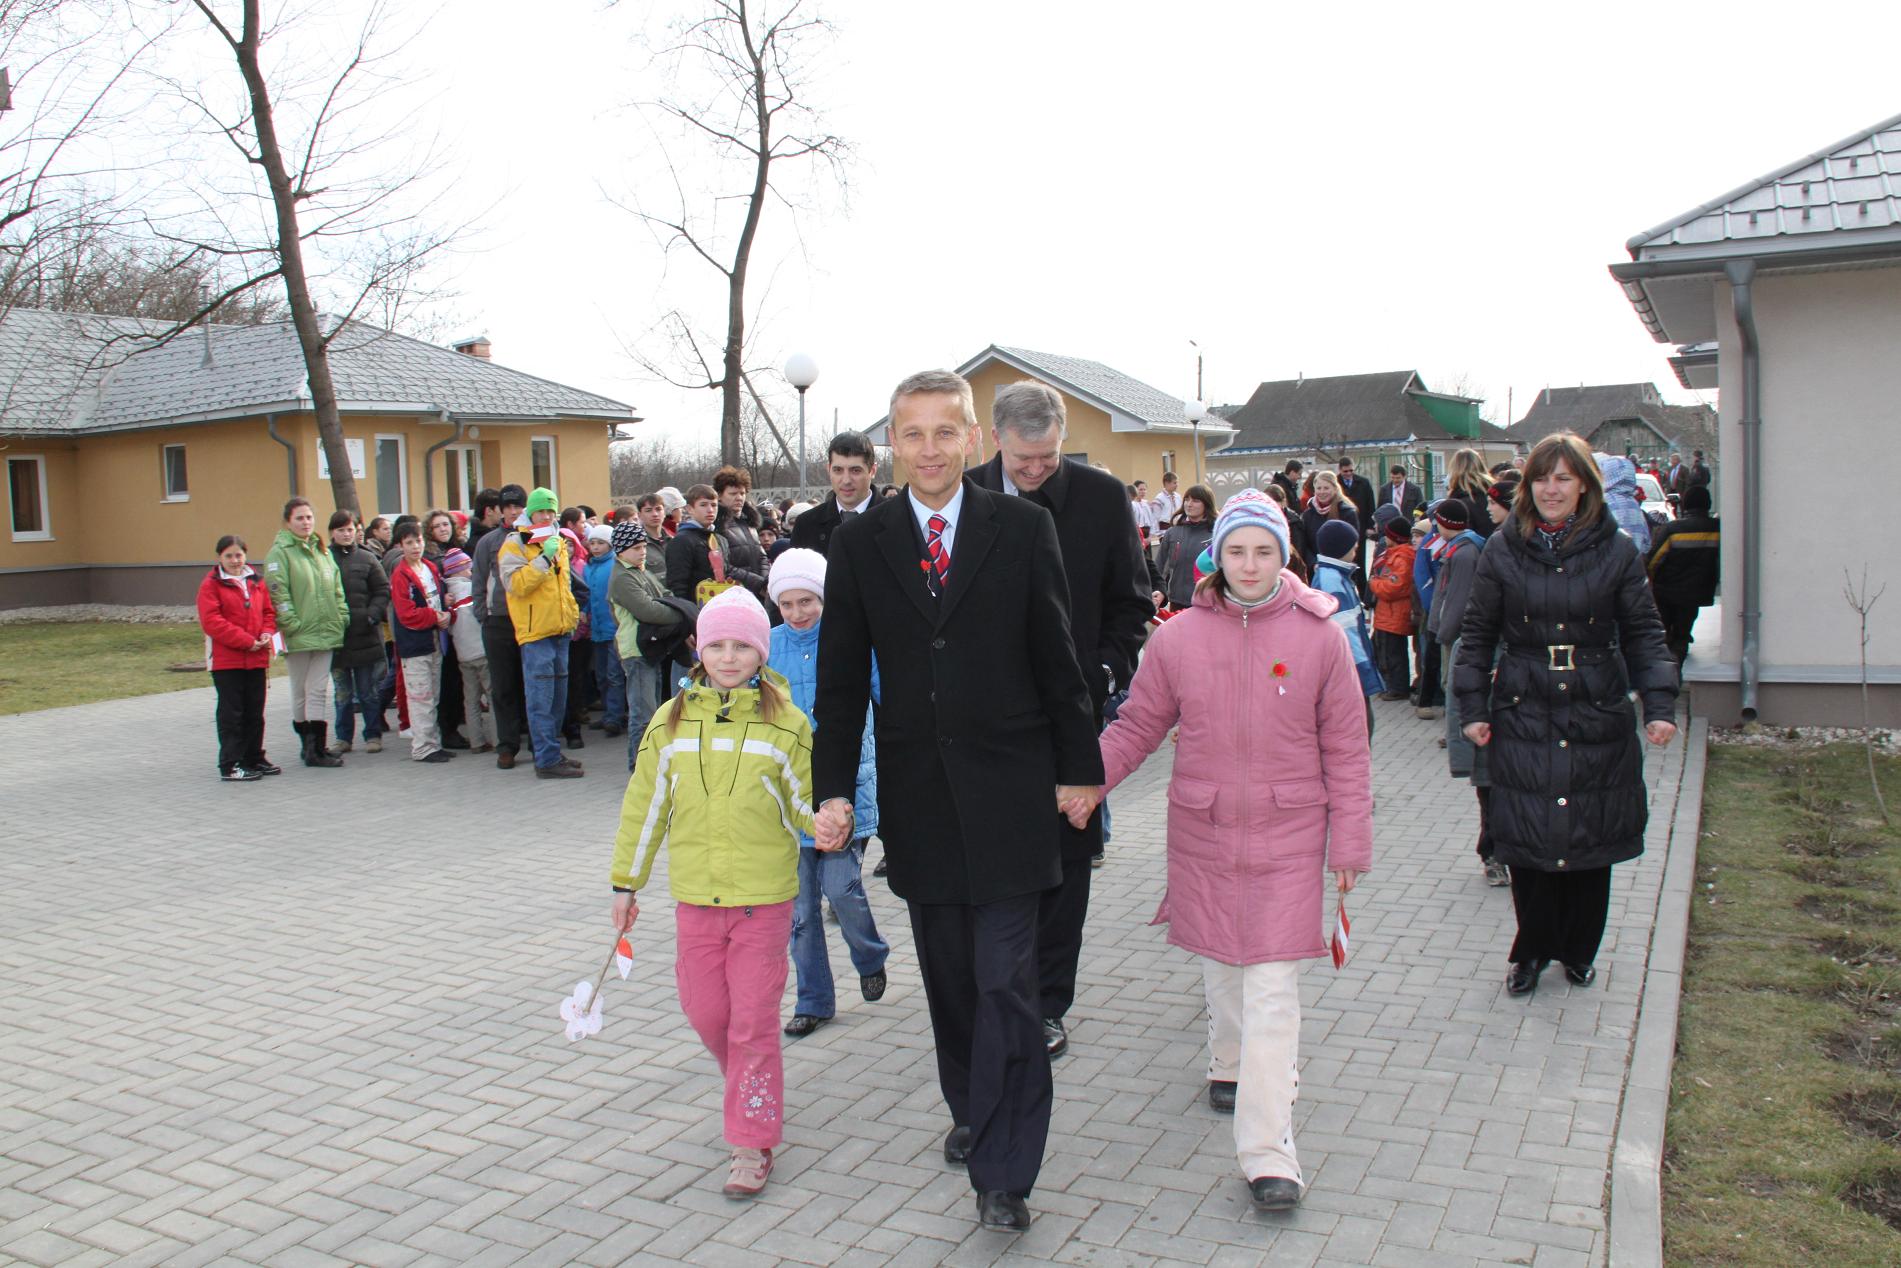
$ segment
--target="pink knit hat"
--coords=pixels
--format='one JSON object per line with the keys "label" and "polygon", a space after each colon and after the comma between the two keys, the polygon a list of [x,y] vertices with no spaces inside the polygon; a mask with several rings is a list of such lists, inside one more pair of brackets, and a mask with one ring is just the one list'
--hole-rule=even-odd
{"label": "pink knit hat", "polygon": [[758,599],[742,586],[734,586],[714,597],[700,610],[695,627],[696,645],[701,648],[725,639],[737,640],[757,651],[763,663],[769,656],[770,629],[768,615]]}

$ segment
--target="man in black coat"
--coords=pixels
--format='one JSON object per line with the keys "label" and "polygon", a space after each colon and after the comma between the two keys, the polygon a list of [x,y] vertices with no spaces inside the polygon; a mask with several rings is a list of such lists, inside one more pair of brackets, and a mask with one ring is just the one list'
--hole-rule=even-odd
{"label": "man in black coat", "polygon": [[1304,464],[1299,459],[1290,459],[1285,465],[1283,471],[1272,476],[1271,482],[1280,486],[1285,493],[1290,518],[1301,510],[1300,489]]}
{"label": "man in black coat", "polygon": [[[979,488],[1023,497],[1048,509],[1054,517],[1068,583],[1068,614],[1078,662],[1087,681],[1098,730],[1106,700],[1131,681],[1153,608],[1146,564],[1132,517],[1124,509],[1123,487],[1114,476],[1061,456],[1067,421],[1061,394],[1043,384],[1025,381],[1002,388],[993,405],[993,438],[998,455],[970,476]],[[1067,1047],[1065,1016],[1073,1000],[1087,909],[1092,862],[1101,856],[1104,833],[1099,812],[1081,832],[1062,824],[1063,884],[1044,894],[1039,919],[1038,950],[1042,1018],[1049,1055],[1059,1056]]]}
{"label": "man in black coat", "polygon": [[962,476],[978,433],[969,385],[955,373],[930,370],[907,378],[892,396],[890,429],[894,454],[911,479],[905,492],[840,525],[830,542],[815,705],[813,779],[820,845],[848,838],[874,652],[883,686],[876,726],[881,825],[892,890],[908,904],[936,1044],[940,1083],[954,1122],[943,1148],[948,1161],[966,1163],[984,1226],[1019,1231],[1030,1221],[1024,1200],[1040,1172],[1052,1101],[1050,1068],[1038,1012],[1037,927],[1040,899],[1062,876],[1057,808],[1072,796],[1094,809],[1104,779],[1089,690],[1075,656],[1067,612],[1068,587],[1054,520],[1030,501],[988,493]]}
{"label": "man in black coat", "polygon": [[[1383,505],[1394,505],[1400,512],[1402,517],[1409,523],[1414,519],[1416,513],[1423,504],[1423,493],[1419,486],[1407,479],[1407,470],[1402,464],[1391,467],[1389,483],[1382,484],[1374,510]],[[1370,514],[1363,518],[1371,525],[1374,516]]]}
{"label": "man in black coat", "polygon": [[827,554],[832,534],[844,517],[863,512],[871,506],[876,469],[875,452],[868,437],[857,431],[844,431],[833,437],[827,449],[827,474],[833,490],[832,496],[801,513],[792,525],[792,546]]}
{"label": "man in black coat", "polygon": [[1337,475],[1343,494],[1354,504],[1362,537],[1357,563],[1364,570],[1369,564],[1366,554],[1366,544],[1377,532],[1373,515],[1377,495],[1367,478],[1356,473],[1352,458],[1343,456],[1337,462]]}

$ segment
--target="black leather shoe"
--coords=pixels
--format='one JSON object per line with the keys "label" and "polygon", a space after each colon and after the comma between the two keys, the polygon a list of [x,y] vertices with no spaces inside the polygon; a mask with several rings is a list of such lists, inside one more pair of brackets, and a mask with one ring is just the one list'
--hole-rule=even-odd
{"label": "black leather shoe", "polygon": [[1054,1058],[1063,1054],[1067,1050],[1068,1041],[1065,1023],[1059,1018],[1044,1018],[1042,1023],[1048,1057]]}
{"label": "black leather shoe", "polygon": [[1506,981],[1508,993],[1514,996],[1526,996],[1535,991],[1541,973],[1549,964],[1549,960],[1539,960],[1514,963],[1508,973]]}
{"label": "black leather shoe", "polygon": [[470,742],[456,731],[450,730],[444,730],[441,738],[442,748],[446,750],[466,750],[471,747]]}
{"label": "black leather shoe", "polygon": [[946,1162],[957,1165],[967,1163],[972,1137],[971,1129],[967,1126],[954,1126],[944,1139],[943,1154]]}
{"label": "black leather shoe", "polygon": [[1022,1232],[1030,1227],[1030,1216],[1024,1199],[1005,1191],[987,1191],[978,1197],[978,1218],[982,1228],[1010,1232]]}
{"label": "black leather shoe", "polygon": [[1237,1082],[1231,1081],[1211,1080],[1208,1085],[1208,1100],[1211,1108],[1217,1112],[1231,1114],[1235,1112],[1237,1093]]}
{"label": "black leather shoe", "polygon": [[861,977],[861,995],[866,1002],[875,1002],[881,999],[885,993],[888,982],[885,971],[881,970],[873,974]]}
{"label": "black leather shoe", "polygon": [[1303,1192],[1299,1183],[1290,1179],[1275,1177],[1261,1177],[1249,1181],[1250,1197],[1257,1210],[1273,1212],[1289,1211],[1298,1206]]}
{"label": "black leather shoe", "polygon": [[1589,964],[1581,965],[1565,964],[1563,973],[1570,983],[1579,987],[1587,987],[1595,980],[1596,972],[1594,965]]}
{"label": "black leather shoe", "polygon": [[873,869],[872,874],[875,877],[886,877],[888,869],[888,856],[881,854],[880,859]]}
{"label": "black leather shoe", "polygon": [[783,1029],[783,1034],[791,1038],[802,1038],[809,1035],[829,1022],[832,1019],[806,1014],[795,1014]]}
{"label": "black leather shoe", "polygon": [[262,776],[274,776],[282,773],[282,768],[262,757],[245,764],[245,769],[251,770]]}

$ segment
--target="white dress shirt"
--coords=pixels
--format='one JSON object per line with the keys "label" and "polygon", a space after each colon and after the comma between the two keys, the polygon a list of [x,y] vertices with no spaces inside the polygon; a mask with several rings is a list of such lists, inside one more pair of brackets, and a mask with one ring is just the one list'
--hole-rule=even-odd
{"label": "white dress shirt", "polygon": [[961,513],[964,490],[961,480],[952,498],[942,510],[934,511],[924,505],[907,489],[906,496],[918,524],[921,539],[928,544],[930,533],[928,521],[933,515],[940,516],[946,521],[946,526],[938,536],[943,549],[955,567],[954,536]]}

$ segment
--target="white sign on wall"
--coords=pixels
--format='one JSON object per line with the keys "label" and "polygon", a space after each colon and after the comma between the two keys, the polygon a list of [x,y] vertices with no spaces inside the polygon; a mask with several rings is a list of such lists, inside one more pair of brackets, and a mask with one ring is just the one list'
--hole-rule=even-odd
{"label": "white sign on wall", "polygon": [[[348,454],[353,478],[366,479],[365,456],[365,443],[362,439],[346,438],[344,442]],[[332,477],[323,444],[320,438],[317,443],[317,479],[327,480]]]}

